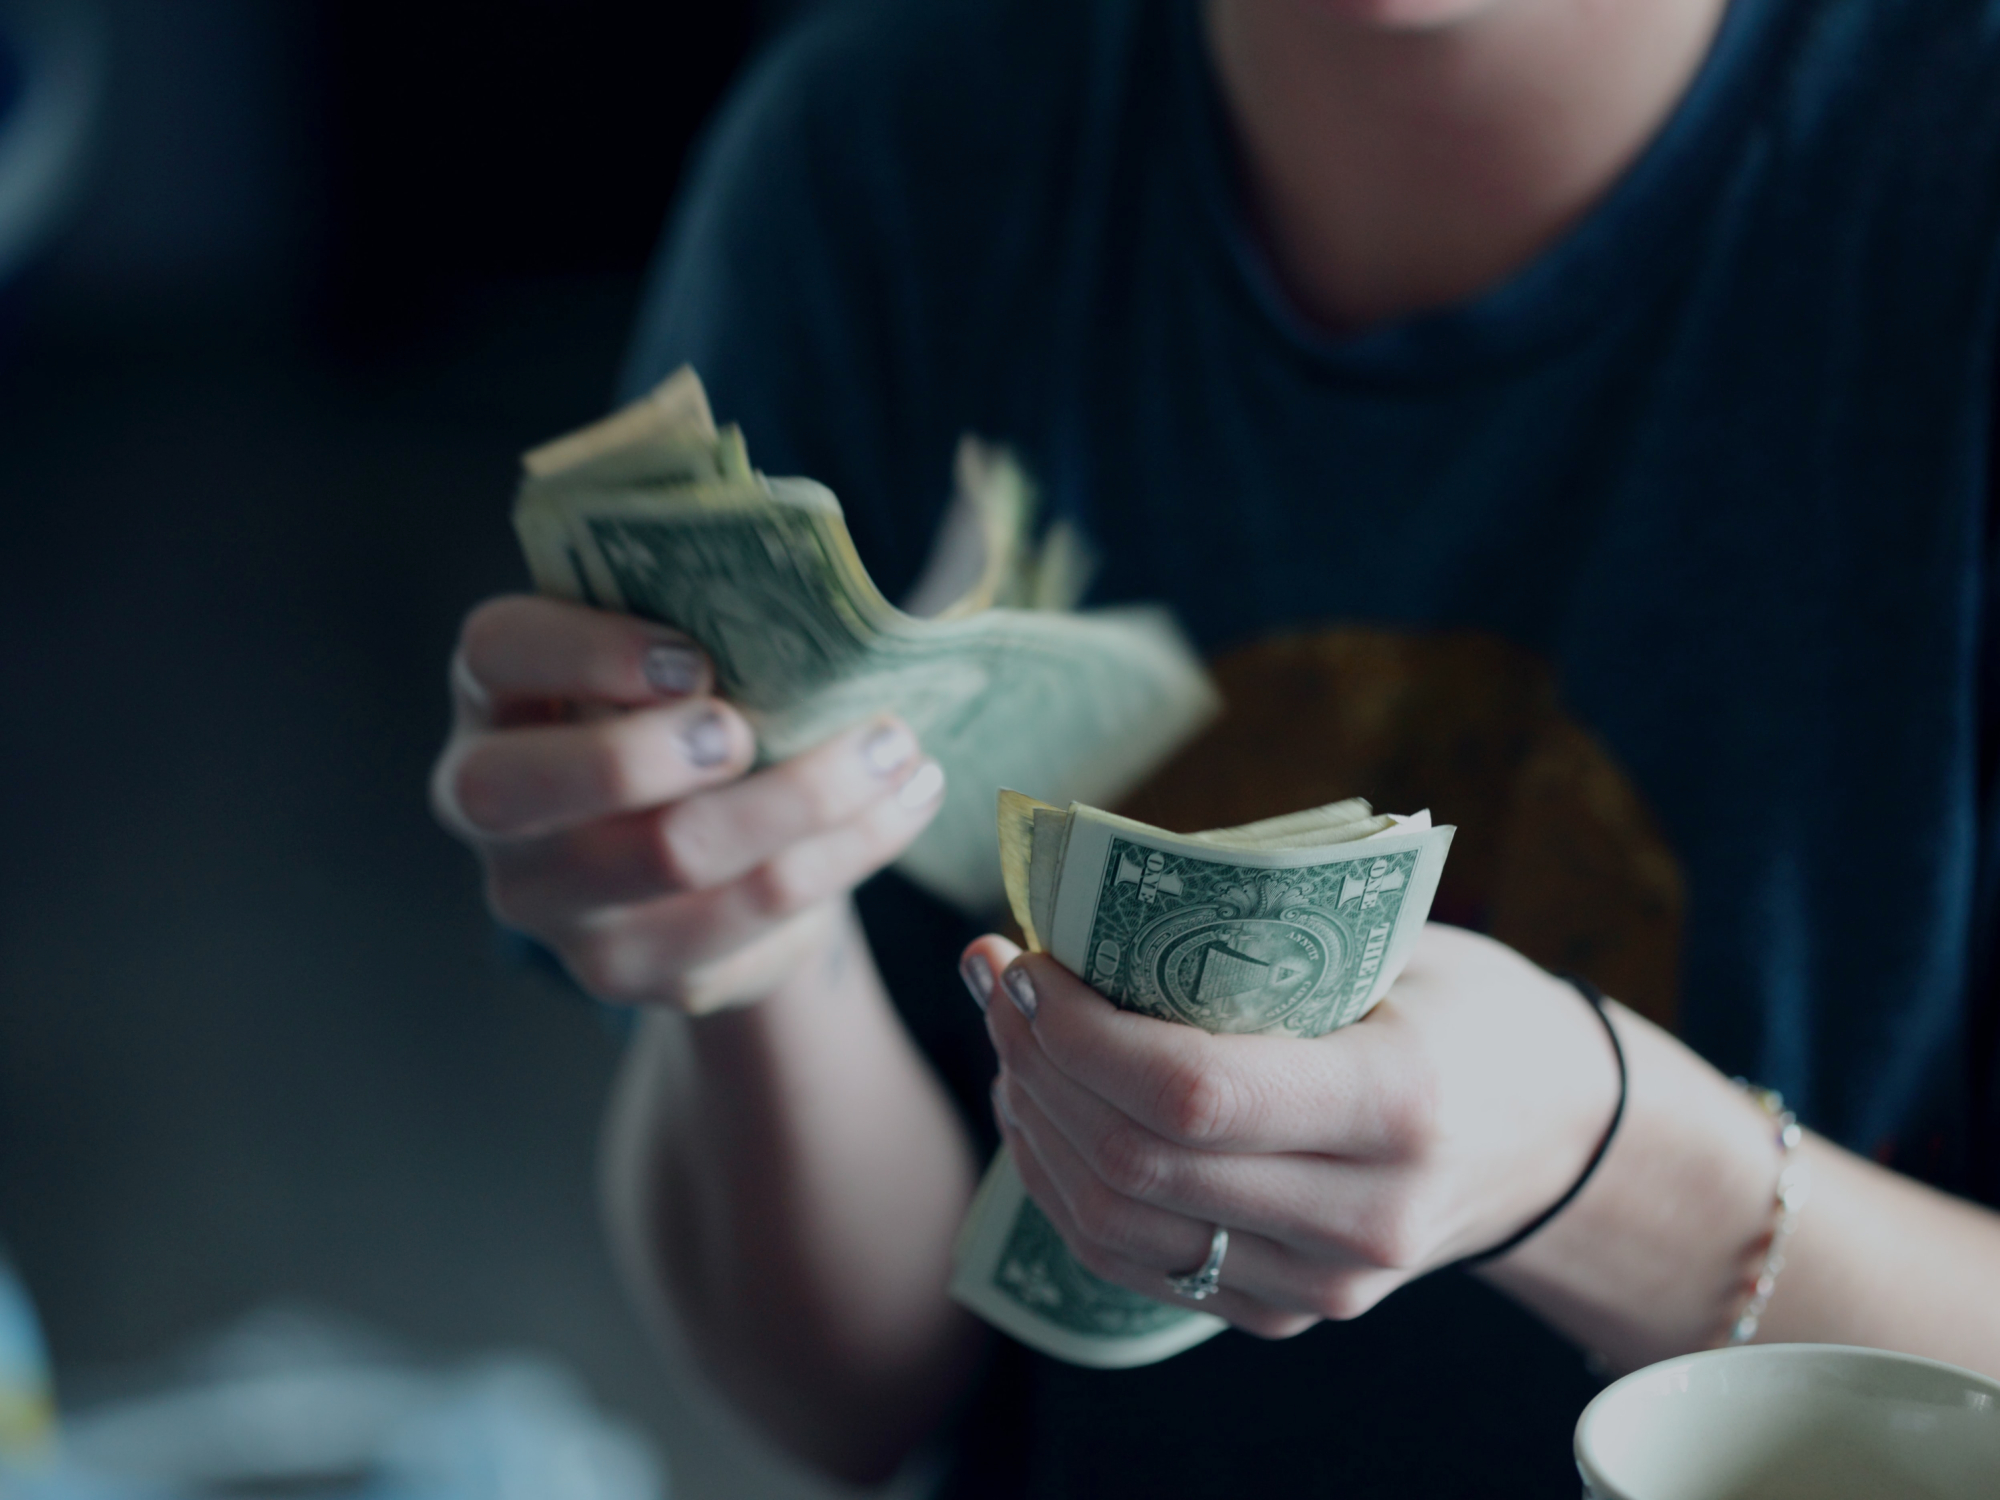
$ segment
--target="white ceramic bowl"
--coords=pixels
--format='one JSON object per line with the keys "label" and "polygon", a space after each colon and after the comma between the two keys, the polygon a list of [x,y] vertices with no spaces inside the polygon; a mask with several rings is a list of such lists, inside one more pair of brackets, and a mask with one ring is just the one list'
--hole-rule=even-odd
{"label": "white ceramic bowl", "polygon": [[1991,1500],[2000,1497],[2000,1382],[1943,1363],[1861,1348],[1796,1343],[1709,1351],[1649,1366],[1612,1384],[1587,1406],[1576,1427],[1575,1453],[1587,1500],[1876,1500]]}

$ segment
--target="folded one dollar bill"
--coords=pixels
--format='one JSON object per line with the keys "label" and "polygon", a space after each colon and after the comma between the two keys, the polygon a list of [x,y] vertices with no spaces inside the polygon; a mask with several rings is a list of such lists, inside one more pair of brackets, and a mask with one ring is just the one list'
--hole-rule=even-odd
{"label": "folded one dollar bill", "polygon": [[528,453],[514,521],[536,583],[543,592],[645,617],[687,631],[713,657],[720,690],[754,725],[763,762],[783,760],[874,714],[895,713],[908,722],[946,771],[945,802],[929,829],[898,863],[913,880],[981,917],[999,908],[1001,888],[990,807],[997,787],[1025,786],[1056,799],[1112,800],[1131,788],[1214,715],[1219,702],[1203,668],[1167,612],[1149,607],[1072,612],[1088,571],[1088,555],[1072,531],[1054,526],[1041,546],[1029,544],[1032,492],[1007,454],[969,439],[959,453],[959,493],[933,566],[919,587],[931,615],[923,619],[891,606],[867,575],[832,492],[808,479],[770,479],[752,470],[740,430],[716,427],[698,377],[685,367],[644,398],[601,422]]}
{"label": "folded one dollar bill", "polygon": [[[1003,790],[998,821],[1004,888],[1030,949],[1048,953],[1121,1008],[1215,1032],[1254,1032],[1313,1038],[1363,1018],[1398,976],[1429,913],[1454,829],[1432,826],[1428,816],[1377,815],[1359,798],[1236,828],[1182,836],[1082,805],[1060,808]],[[958,1240],[950,1294],[997,1327],[1052,1357],[1097,1368],[1155,1363],[1211,1337],[1226,1325],[1213,1316],[1108,1284],[1077,1263],[1026,1191],[1004,1148],[986,1174]]]}

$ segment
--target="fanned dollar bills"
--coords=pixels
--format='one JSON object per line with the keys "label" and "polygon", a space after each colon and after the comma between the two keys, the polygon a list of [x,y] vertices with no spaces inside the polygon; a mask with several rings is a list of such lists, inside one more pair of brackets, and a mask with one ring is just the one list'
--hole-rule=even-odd
{"label": "fanned dollar bills", "polygon": [[[1313,1038],[1361,1019],[1397,978],[1428,915],[1454,829],[1377,813],[1357,799],[1236,828],[1182,836],[1082,805],[1060,808],[1003,790],[997,820],[1005,890],[1030,949],[1047,952],[1120,1007],[1213,1032],[1257,1032]],[[959,1236],[950,1293],[995,1326],[1053,1357],[1092,1367],[1128,1367],[1157,1362],[1211,1337],[1225,1326],[1218,1318],[1108,1284],[1077,1263],[1031,1199],[1004,1149],[991,1164]]]}
{"label": "fanned dollar bills", "polygon": [[1215,714],[1218,699],[1197,659],[1165,611],[1141,608],[1070,612],[1088,574],[1089,557],[1073,533],[1056,526],[1038,549],[1027,544],[1031,492],[1007,454],[969,440],[959,455],[959,496],[920,594],[929,597],[929,619],[890,606],[866,574],[832,492],[807,479],[770,479],[752,470],[741,432],[715,426],[698,378],[685,367],[646,397],[607,419],[528,453],[514,521],[537,585],[543,592],[645,617],[687,631],[714,659],[720,690],[755,726],[762,761],[780,761],[875,713],[895,713],[908,722],[946,771],[945,805],[898,866],[911,878],[974,915],[995,911],[1002,893],[990,807],[998,786],[1028,786],[1049,797],[1112,800],[1131,788]]}

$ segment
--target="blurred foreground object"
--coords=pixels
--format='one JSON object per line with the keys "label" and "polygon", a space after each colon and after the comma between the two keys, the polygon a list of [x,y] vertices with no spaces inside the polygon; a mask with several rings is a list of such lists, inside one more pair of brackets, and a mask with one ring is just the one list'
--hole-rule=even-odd
{"label": "blurred foreground object", "polygon": [[59,1464],[0,1486],[9,1500],[185,1500],[212,1495],[304,1494],[348,1500],[665,1500],[669,1486],[659,1463],[640,1437],[595,1411],[574,1376],[544,1357],[524,1354],[488,1357],[451,1370],[429,1370],[411,1363],[381,1337],[316,1312],[270,1308],[251,1315],[176,1365],[168,1377],[136,1393],[65,1414]]}
{"label": "blurred foreground object", "polygon": [[784,760],[875,714],[901,716],[946,770],[945,805],[897,868],[971,915],[995,911],[1002,895],[991,807],[1000,786],[1025,786],[1052,798],[1112,801],[1131,789],[1215,714],[1219,700],[1192,649],[1164,609],[1131,607],[1072,613],[1089,573],[1086,551],[1068,528],[1054,527],[1038,549],[1028,543],[1033,494],[1011,457],[968,438],[960,445],[959,494],[918,597],[934,602],[930,619],[892,607],[865,572],[833,493],[807,478],[770,479],[752,470],[739,429],[716,429],[699,378],[686,366],[647,396],[595,425],[530,452],[514,519],[537,586],[544,592],[668,624],[691,634],[713,657],[719,689],[756,727],[763,762]]}
{"label": "blurred foreground object", "polygon": [[103,86],[104,62],[103,32],[97,10],[88,0],[0,0],[0,285],[10,280],[58,223],[75,190]]}
{"label": "blurred foreground object", "polygon": [[[1001,793],[998,831],[1007,897],[1031,950],[1049,954],[1122,1009],[1216,1033],[1268,1033],[1314,1038],[1357,1021],[1385,994],[1406,963],[1431,907],[1455,829],[1432,826],[1429,815],[1378,815],[1359,798],[1237,827],[1182,836],[1082,805],[1059,809],[1012,792]],[[1223,1320],[1106,1282],[1078,1264],[1025,1188],[1004,1146],[988,1169],[955,1247],[951,1296],[1005,1332],[1054,1358],[1097,1368],[1125,1368],[1162,1361],[1223,1331]]]}
{"label": "blurred foreground object", "polygon": [[53,1456],[55,1441],[54,1407],[46,1348],[34,1308],[19,1277],[4,1255],[0,1255],[0,1495],[5,1493],[11,1473],[40,1471]]}

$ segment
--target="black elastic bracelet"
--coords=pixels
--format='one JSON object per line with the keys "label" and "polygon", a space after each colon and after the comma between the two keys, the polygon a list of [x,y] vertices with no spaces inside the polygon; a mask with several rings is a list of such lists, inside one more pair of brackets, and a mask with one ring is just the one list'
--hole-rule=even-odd
{"label": "black elastic bracelet", "polygon": [[1609,1036],[1618,1069],[1618,1096],[1612,1116],[1598,1145],[1569,1189],[1547,1209],[1498,1245],[1461,1259],[1458,1264],[1465,1267],[1476,1266],[1496,1259],[1512,1251],[1544,1227],[1574,1200],[1591,1178],[1604,1158],[1618,1129],[1625,1111],[1628,1088],[1627,1063],[1618,1035],[1605,1009],[1606,996],[1593,984],[1577,974],[1557,975],[1573,986],[1591,1005]]}

